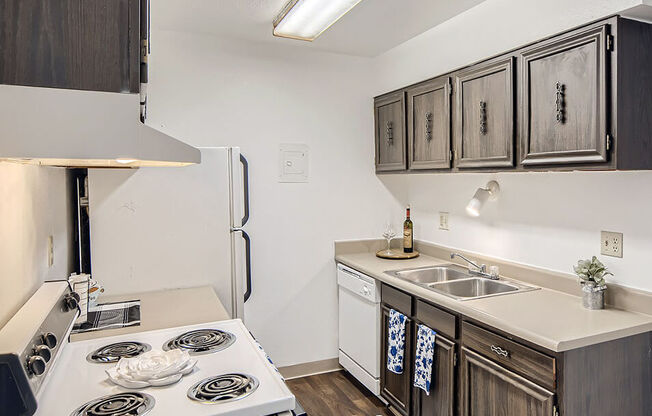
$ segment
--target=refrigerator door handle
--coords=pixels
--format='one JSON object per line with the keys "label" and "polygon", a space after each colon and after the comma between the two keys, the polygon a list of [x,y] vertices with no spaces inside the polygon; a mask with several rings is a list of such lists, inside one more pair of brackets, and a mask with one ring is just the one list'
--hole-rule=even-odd
{"label": "refrigerator door handle", "polygon": [[[244,226],[248,222],[249,218],[249,180],[248,175],[249,167],[247,159],[240,153],[239,158],[243,166],[243,182],[244,204],[244,214],[241,222],[241,226]],[[246,236],[246,233],[242,234]]]}
{"label": "refrigerator door handle", "polygon": [[244,294],[244,303],[250,298],[252,291],[251,261],[251,242],[250,237],[247,232],[242,229],[237,230],[242,232],[242,236],[245,241],[245,256],[246,278],[246,290]]}

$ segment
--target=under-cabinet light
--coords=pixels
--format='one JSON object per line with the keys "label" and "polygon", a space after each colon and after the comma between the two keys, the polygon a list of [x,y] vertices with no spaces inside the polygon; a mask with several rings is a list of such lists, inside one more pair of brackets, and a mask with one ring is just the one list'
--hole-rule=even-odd
{"label": "under-cabinet light", "polygon": [[274,28],[273,32],[274,36],[283,37],[301,40],[312,41],[338,20],[362,0],[290,0],[283,8],[273,23]]}

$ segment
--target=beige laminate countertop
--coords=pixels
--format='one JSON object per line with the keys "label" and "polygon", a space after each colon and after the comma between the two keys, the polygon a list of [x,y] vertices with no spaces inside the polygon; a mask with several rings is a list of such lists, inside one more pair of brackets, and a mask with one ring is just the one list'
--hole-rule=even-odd
{"label": "beige laminate countertop", "polygon": [[202,286],[190,288],[145,292],[126,295],[109,296],[103,295],[98,299],[101,303],[126,301],[140,299],[140,306],[141,320],[140,325],[122,328],[101,330],[71,335],[70,340],[71,342],[146,331],[167,328],[231,319],[211,286]]}
{"label": "beige laminate countertop", "polygon": [[652,331],[652,316],[639,313],[615,309],[591,311],[583,308],[579,297],[545,288],[527,292],[515,293],[473,300],[459,301],[389,275],[385,271],[436,265],[451,262],[425,255],[409,260],[387,260],[376,257],[374,253],[337,254],[336,261],[404,291],[452,310],[548,349],[557,352],[569,350],[637,334]]}

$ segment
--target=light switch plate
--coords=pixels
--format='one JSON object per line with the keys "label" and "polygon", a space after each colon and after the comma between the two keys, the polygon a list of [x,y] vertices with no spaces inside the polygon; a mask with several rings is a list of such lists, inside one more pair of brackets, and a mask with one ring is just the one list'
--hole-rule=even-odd
{"label": "light switch plate", "polygon": [[449,230],[449,213],[447,212],[439,212],[439,229],[442,230]]}
{"label": "light switch plate", "polygon": [[278,181],[290,183],[293,182],[308,182],[309,172],[309,149],[307,145],[303,144],[281,144],[279,148],[279,172]]}
{"label": "light switch plate", "polygon": [[622,258],[623,256],[623,234],[616,232],[601,231],[601,254],[603,255]]}

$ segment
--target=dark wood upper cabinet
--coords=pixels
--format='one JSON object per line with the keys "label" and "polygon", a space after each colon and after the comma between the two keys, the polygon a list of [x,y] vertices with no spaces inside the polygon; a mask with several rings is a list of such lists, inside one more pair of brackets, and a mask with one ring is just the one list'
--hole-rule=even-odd
{"label": "dark wood upper cabinet", "polygon": [[514,165],[514,58],[511,56],[472,66],[456,75],[456,119],[455,123],[456,139],[456,167],[463,168],[509,167]]}
{"label": "dark wood upper cabinet", "polygon": [[408,164],[409,169],[415,170],[424,169],[445,169],[450,168],[451,154],[451,113],[450,109],[451,83],[450,77],[442,77],[416,86],[407,90]]}
{"label": "dark wood upper cabinet", "polygon": [[520,376],[466,348],[462,348],[462,416],[550,416],[554,414],[555,394]]}
{"label": "dark wood upper cabinet", "polygon": [[376,171],[393,171],[406,169],[406,151],[405,128],[405,95],[403,91],[400,91],[376,98],[374,106],[375,114],[375,149]]}
{"label": "dark wood upper cabinet", "polygon": [[[451,172],[467,171],[581,170],[652,170],[652,78],[649,71],[652,66],[652,24],[614,16],[576,28],[424,82],[407,88],[407,109],[405,121],[408,141],[407,168],[411,171],[449,168],[445,147],[445,104],[450,106],[453,158]],[[381,163],[377,165],[377,171],[406,170],[398,148],[381,148]],[[448,77],[454,79],[451,102],[445,100],[445,81]],[[382,126],[378,125],[377,115],[376,135],[378,160],[378,139]],[[398,100],[403,92],[390,94]],[[393,113],[398,114],[401,106],[397,104]]]}
{"label": "dark wood upper cabinet", "polygon": [[0,0],[0,83],[6,84],[117,92],[138,92],[140,79],[140,0]]}
{"label": "dark wood upper cabinet", "polygon": [[607,113],[608,105],[607,99],[609,89],[608,42],[611,42],[609,25],[602,25],[543,42],[520,52],[521,72],[521,117],[522,165],[593,163],[607,161],[608,119]]}

